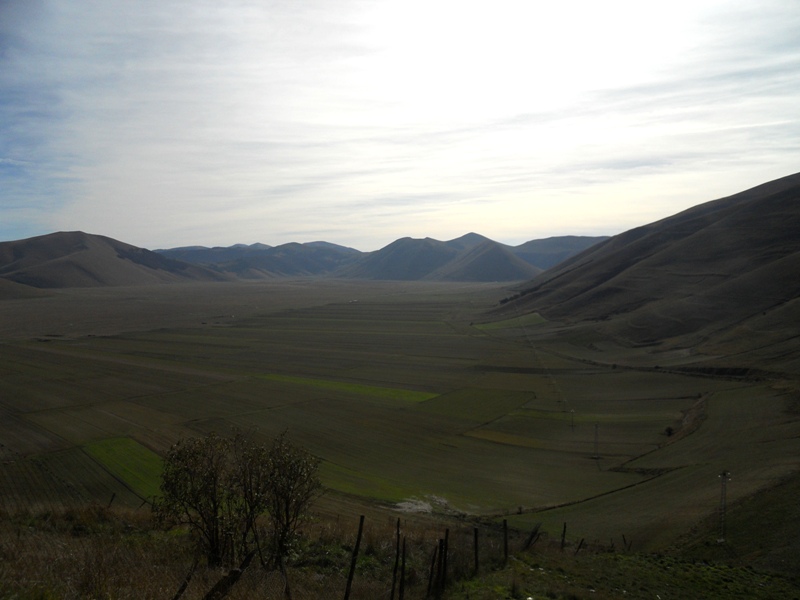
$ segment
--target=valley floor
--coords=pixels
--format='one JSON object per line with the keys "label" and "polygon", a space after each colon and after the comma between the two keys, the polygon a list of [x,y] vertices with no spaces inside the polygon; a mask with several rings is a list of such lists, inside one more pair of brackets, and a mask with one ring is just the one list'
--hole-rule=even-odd
{"label": "valley floor", "polygon": [[[491,525],[505,519],[515,530],[528,531],[537,524],[554,539],[566,525],[567,542],[663,551],[720,513],[721,472],[732,473],[725,501],[733,506],[799,470],[800,428],[797,381],[682,372],[680,355],[658,356],[653,350],[625,347],[539,319],[512,319],[485,327],[486,312],[510,292],[499,285],[299,280],[252,284],[163,285],[146,288],[62,290],[43,298],[4,302],[0,317],[0,505],[7,514],[81,508],[93,504],[137,508],[158,492],[161,455],[179,438],[241,428],[268,439],[284,431],[322,459],[322,477],[331,492],[322,506],[329,515],[346,514],[351,502],[371,504],[398,516],[397,506],[419,506],[435,515]],[[697,355],[684,360],[697,367]]]}

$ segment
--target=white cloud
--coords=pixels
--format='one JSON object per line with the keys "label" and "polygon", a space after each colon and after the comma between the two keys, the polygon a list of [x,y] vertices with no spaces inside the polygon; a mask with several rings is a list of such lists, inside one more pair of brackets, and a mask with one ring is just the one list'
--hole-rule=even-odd
{"label": "white cloud", "polygon": [[6,192],[0,199],[0,237],[6,239],[58,229],[84,229],[149,247],[262,241],[269,244],[319,238],[370,250],[403,235],[428,235],[445,239],[473,230],[502,241],[520,241],[560,233],[614,233],[796,170],[800,122],[800,42],[796,37],[800,16],[791,0],[758,3],[757,9],[733,1],[644,2],[455,2],[387,1],[229,2],[165,1],[13,0],[0,5],[0,180]]}

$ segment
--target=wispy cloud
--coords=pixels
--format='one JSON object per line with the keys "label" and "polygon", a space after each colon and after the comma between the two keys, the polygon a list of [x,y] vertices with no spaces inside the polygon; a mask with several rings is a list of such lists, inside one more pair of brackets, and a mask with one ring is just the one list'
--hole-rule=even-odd
{"label": "wispy cloud", "polygon": [[662,6],[632,1],[541,3],[502,1],[496,3],[348,0],[337,2],[188,1],[6,0],[0,3],[0,240],[64,229],[84,229],[150,247],[191,244],[276,243],[320,238],[369,250],[407,234],[449,238],[473,230],[510,243],[561,233],[614,233],[797,170],[800,130],[800,14],[793,0],[771,0],[750,6],[721,0],[675,2]]}

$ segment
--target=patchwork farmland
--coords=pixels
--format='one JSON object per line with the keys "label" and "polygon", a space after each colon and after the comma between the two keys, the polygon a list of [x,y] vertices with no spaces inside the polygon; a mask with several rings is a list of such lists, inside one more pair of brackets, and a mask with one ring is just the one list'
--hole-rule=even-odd
{"label": "patchwork farmland", "polygon": [[[336,514],[355,501],[386,507],[416,505],[485,521],[504,518],[521,530],[539,523],[555,535],[566,521],[579,537],[602,540],[625,535],[643,547],[664,547],[717,509],[719,471],[736,469],[731,502],[769,486],[790,472],[799,447],[800,424],[787,412],[793,395],[771,382],[719,377],[696,377],[647,363],[636,349],[551,332],[558,326],[536,316],[481,326],[480,317],[508,292],[489,284],[320,282],[315,286],[282,283],[242,285],[223,294],[221,286],[164,286],[147,292],[60,290],[61,315],[49,315],[39,324],[4,314],[0,327],[9,333],[0,348],[0,501],[5,511],[92,502],[139,508],[158,491],[159,458],[178,438],[238,428],[268,439],[284,431],[322,459],[321,475],[328,490],[320,509]],[[52,297],[27,301],[21,312],[46,308]]]}

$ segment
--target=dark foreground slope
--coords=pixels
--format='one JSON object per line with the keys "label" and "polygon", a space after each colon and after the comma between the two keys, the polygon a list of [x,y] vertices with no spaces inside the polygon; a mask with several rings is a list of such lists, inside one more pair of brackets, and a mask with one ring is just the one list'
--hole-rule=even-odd
{"label": "dark foreground slope", "polygon": [[[184,281],[212,281],[229,279],[225,276],[206,268],[170,259],[153,252],[106,237],[78,232],[61,232],[22,240],[0,243],[0,279],[34,288],[54,288],[128,286]],[[12,286],[4,284],[2,289],[11,292]],[[19,287],[13,286],[14,294],[21,293]]]}
{"label": "dark foreground slope", "polygon": [[630,344],[693,348],[716,354],[751,353],[754,358],[794,362],[800,327],[800,173],[731,196],[694,207],[669,218],[620,234],[561,263],[524,286],[521,296],[504,307],[516,313],[538,311],[549,319],[587,324],[606,335]]}

